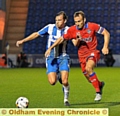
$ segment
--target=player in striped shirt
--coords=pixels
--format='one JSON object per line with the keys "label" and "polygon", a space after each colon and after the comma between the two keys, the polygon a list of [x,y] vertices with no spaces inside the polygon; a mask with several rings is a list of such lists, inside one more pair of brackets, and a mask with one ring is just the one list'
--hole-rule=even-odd
{"label": "player in striped shirt", "polygon": [[72,40],[73,44],[78,47],[78,56],[82,71],[84,75],[93,86],[94,87],[96,92],[95,101],[100,101],[102,97],[102,89],[104,85],[104,82],[99,81],[96,74],[93,70],[96,65],[96,64],[100,57],[100,52],[101,51],[97,50],[97,42],[96,33],[101,34],[104,36],[104,42],[102,50],[103,55],[104,54],[108,54],[109,52],[108,47],[110,36],[109,32],[104,28],[98,24],[89,22],[86,22],[86,18],[85,17],[84,12],[80,11],[74,13],[74,19],[75,25],[71,26],[65,34],[58,39],[57,40],[50,48],[46,51],[45,56],[49,54],[52,48],[61,43],[65,40]]}
{"label": "player in striped shirt", "polygon": [[[68,100],[69,92],[69,85],[68,81],[69,69],[69,55],[68,55],[66,50],[67,46],[67,41],[64,41],[64,42],[57,46],[52,49],[49,55],[46,59],[46,66],[47,70],[48,80],[51,85],[55,85],[59,76],[61,76],[61,80],[63,85],[64,95],[64,103],[67,107],[68,106],[70,105]],[[58,13],[57,14],[55,18],[55,24],[49,24],[37,32],[32,33],[31,35],[19,41],[17,41],[16,46],[18,46],[23,43],[34,39],[38,37],[38,36],[42,36],[47,35],[47,41],[48,39],[46,46],[46,50],[61,36],[65,33],[66,33],[69,27],[67,25],[66,27],[67,17],[66,12],[62,11]],[[60,75],[59,73],[60,71]]]}

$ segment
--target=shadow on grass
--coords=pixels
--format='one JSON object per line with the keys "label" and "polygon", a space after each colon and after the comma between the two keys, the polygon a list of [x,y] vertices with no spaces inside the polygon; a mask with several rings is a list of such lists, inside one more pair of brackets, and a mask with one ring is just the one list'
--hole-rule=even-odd
{"label": "shadow on grass", "polygon": [[86,104],[87,107],[91,105],[93,106],[93,104],[95,108],[97,106],[98,108],[99,105],[103,105],[107,107],[120,105],[120,102],[102,102],[98,101],[100,102],[96,102],[84,103],[79,103],[71,104],[70,107],[79,106],[85,106]]}

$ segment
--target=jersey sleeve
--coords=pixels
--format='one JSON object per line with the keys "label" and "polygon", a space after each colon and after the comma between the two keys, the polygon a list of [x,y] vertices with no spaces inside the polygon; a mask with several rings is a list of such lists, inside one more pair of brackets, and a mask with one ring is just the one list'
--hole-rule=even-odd
{"label": "jersey sleeve", "polygon": [[92,27],[96,33],[101,34],[103,32],[104,28],[99,25],[100,24],[92,23]]}
{"label": "jersey sleeve", "polygon": [[44,35],[48,33],[49,24],[43,28],[42,29],[38,31],[38,33],[40,36]]}
{"label": "jersey sleeve", "polygon": [[63,35],[63,37],[65,40],[69,40],[72,39],[72,32],[71,34],[72,31],[70,27]]}

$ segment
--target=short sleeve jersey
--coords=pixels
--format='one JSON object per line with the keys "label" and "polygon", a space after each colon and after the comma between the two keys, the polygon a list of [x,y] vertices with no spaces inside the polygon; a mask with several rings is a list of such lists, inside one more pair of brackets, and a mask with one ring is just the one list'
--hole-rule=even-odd
{"label": "short sleeve jersey", "polygon": [[[65,33],[67,32],[65,31],[67,31],[69,27],[67,26],[66,26],[62,29],[61,30],[57,28],[55,24],[49,24],[43,28],[42,29],[38,31],[38,34],[41,36],[47,35],[47,39],[46,50],[60,37]],[[65,55],[63,56],[67,55],[67,41],[65,41],[59,45],[55,47],[51,50],[50,57],[59,57],[61,55]]]}
{"label": "short sleeve jersey", "polygon": [[101,34],[103,31],[105,29],[98,24],[89,22],[87,23],[86,23],[84,27],[82,28],[84,29],[78,29],[76,25],[71,26],[68,30],[66,34],[63,35],[63,38],[67,40],[74,39],[76,39],[78,34],[81,36],[81,40],[78,48],[78,54],[80,57],[84,57],[88,56],[89,53],[96,50],[97,45],[97,41],[96,34],[97,33]]}

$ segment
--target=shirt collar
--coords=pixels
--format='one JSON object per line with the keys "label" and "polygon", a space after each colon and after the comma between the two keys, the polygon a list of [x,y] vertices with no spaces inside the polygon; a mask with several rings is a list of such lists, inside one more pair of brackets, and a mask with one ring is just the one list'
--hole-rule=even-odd
{"label": "shirt collar", "polygon": [[[85,23],[84,27],[82,28],[84,29],[88,28],[88,23]],[[77,27],[76,25],[77,30],[81,30]]]}

